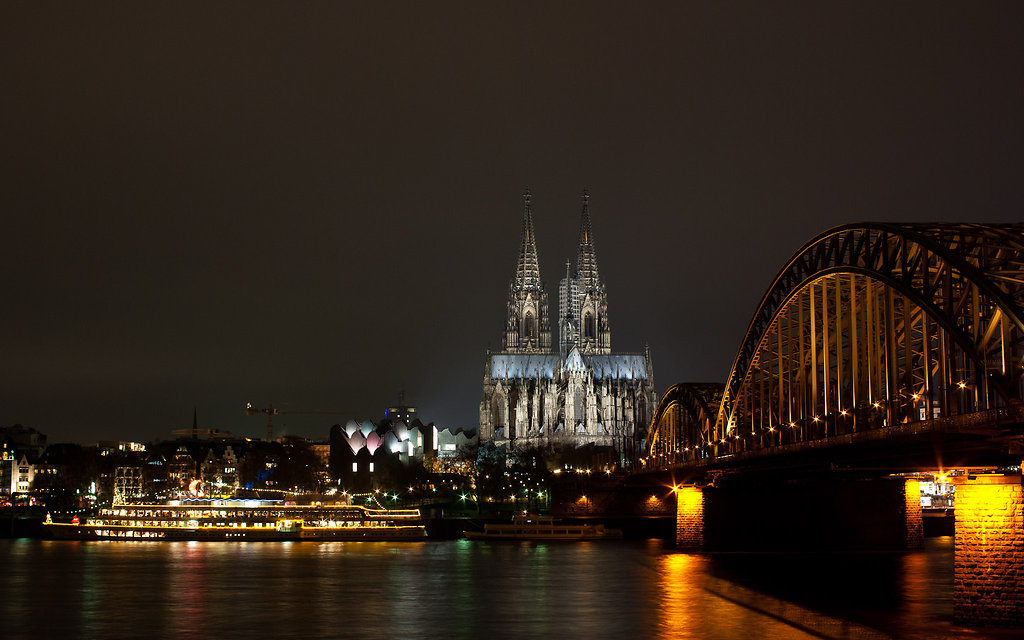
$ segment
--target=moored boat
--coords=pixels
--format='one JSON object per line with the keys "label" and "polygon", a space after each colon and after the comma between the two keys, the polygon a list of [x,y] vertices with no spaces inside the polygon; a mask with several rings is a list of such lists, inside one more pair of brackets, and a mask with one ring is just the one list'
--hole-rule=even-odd
{"label": "moored boat", "polygon": [[613,540],[622,539],[622,530],[607,528],[602,524],[569,523],[555,522],[554,519],[523,515],[514,517],[511,523],[485,524],[483,531],[465,531],[464,534],[467,538],[475,540],[527,540],[544,541]]}
{"label": "moored boat", "polygon": [[57,539],[100,540],[216,540],[250,541],[323,540],[381,540],[412,541],[425,539],[425,528],[416,509],[391,510],[375,509],[349,504],[324,504],[298,505],[266,500],[200,500],[172,501],[164,505],[118,505],[100,510],[99,514],[82,522],[59,523],[48,520],[43,524],[44,534]]}

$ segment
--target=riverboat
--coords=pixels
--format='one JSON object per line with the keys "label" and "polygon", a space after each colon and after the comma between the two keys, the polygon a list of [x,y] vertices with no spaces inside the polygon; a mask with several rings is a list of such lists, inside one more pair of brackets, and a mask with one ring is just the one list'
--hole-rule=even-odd
{"label": "riverboat", "polygon": [[173,500],[164,505],[118,505],[100,510],[97,516],[80,523],[76,519],[69,523],[51,522],[49,516],[43,526],[44,533],[53,538],[85,540],[193,540],[216,541],[314,541],[337,540],[388,541],[413,541],[425,539],[426,534],[418,509],[389,510],[369,508],[350,504],[326,504],[298,505],[268,500],[199,500]]}
{"label": "riverboat", "polygon": [[467,538],[475,540],[519,540],[542,541],[614,540],[623,538],[622,530],[606,528],[603,524],[557,523],[553,519],[533,516],[515,516],[511,523],[493,524],[485,524],[483,531],[465,531],[464,534]]}

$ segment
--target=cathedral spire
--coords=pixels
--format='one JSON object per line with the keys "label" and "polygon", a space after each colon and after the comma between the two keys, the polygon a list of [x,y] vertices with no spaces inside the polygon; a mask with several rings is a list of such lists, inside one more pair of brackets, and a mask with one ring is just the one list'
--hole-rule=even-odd
{"label": "cathedral spire", "polygon": [[543,352],[551,348],[551,328],[548,316],[547,295],[540,277],[539,265],[529,189],[524,194],[524,208],[520,250],[517,261],[516,273],[510,284],[506,323],[506,334],[502,344],[505,350],[520,352]]}
{"label": "cathedral spire", "polygon": [[581,289],[586,291],[596,287],[599,281],[599,276],[593,238],[592,225],[588,207],[589,195],[586,189],[584,189],[582,199],[582,212],[579,245],[576,267]]}
{"label": "cathedral spire", "polygon": [[528,188],[524,194],[524,204],[523,223],[521,237],[521,246],[518,258],[514,286],[519,289],[538,289],[541,284],[534,226],[530,202],[531,198]]}

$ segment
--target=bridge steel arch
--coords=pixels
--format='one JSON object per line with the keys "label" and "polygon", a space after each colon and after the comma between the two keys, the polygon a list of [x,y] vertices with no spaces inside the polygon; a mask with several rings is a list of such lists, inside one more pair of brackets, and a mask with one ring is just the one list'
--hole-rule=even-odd
{"label": "bridge steel arch", "polygon": [[901,224],[861,223],[834,228],[809,241],[783,267],[759,303],[737,353],[716,409],[690,412],[687,385],[676,385],[666,393],[651,422],[647,462],[660,466],[779,445],[810,441],[898,424],[970,413],[1021,402],[1024,394],[1024,224]]}
{"label": "bridge steel arch", "polygon": [[[714,439],[710,429],[714,423],[722,398],[724,385],[720,383],[680,383],[670,388],[661,399],[653,417],[648,446],[648,453],[662,460],[675,459],[677,455],[690,454],[693,443],[707,442]],[[693,449],[693,456],[702,455],[699,450]]]}

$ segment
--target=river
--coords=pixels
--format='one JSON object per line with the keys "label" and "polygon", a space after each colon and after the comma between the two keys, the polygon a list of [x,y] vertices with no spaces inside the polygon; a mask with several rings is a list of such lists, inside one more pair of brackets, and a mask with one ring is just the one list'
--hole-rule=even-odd
{"label": "river", "polygon": [[477,542],[462,540],[409,543],[82,542],[0,539],[0,621],[3,638],[438,638],[494,640],[500,638],[868,638],[1009,638],[1013,634],[979,633],[952,624],[952,538],[927,538],[925,549],[909,553],[857,555],[755,554],[690,555],[666,549],[661,541],[544,544]]}

